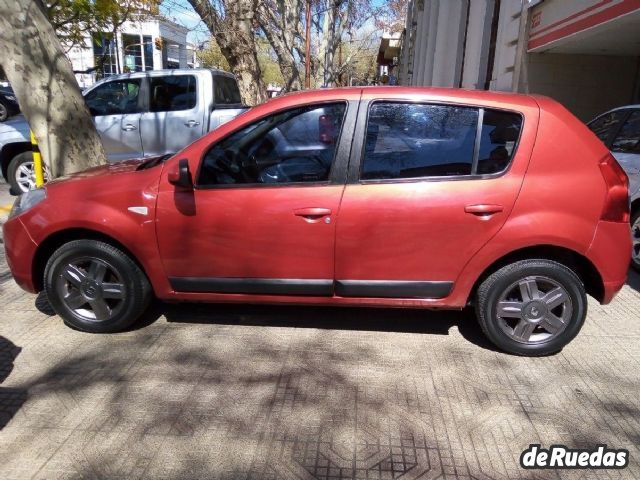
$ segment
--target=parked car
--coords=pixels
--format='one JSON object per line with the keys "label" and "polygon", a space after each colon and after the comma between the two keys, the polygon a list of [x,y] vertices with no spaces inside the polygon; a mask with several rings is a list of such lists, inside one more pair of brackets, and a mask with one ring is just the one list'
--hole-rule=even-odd
{"label": "parked car", "polygon": [[13,91],[10,87],[0,87],[0,122],[4,122],[10,117],[20,112],[20,109],[17,100]]}
{"label": "parked car", "polygon": [[[82,92],[105,148],[109,162],[118,162],[133,158],[174,153],[209,131],[214,129],[247,109],[241,102],[237,81],[232,74],[218,70],[191,69],[138,72],[109,77]],[[5,179],[9,182],[14,193],[24,192],[35,186],[35,180],[29,135],[29,127],[24,118],[20,116],[0,126],[0,168]]]}
{"label": "parked car", "polygon": [[141,315],[153,295],[166,301],[203,301],[461,309],[473,303],[483,332],[501,349],[521,355],[543,355],[558,351],[578,334],[586,316],[587,293],[606,305],[625,283],[631,248],[627,176],[601,142],[561,105],[548,98],[490,92],[423,88],[376,87],[316,90],[275,98],[218,128],[172,156],[99,167],[52,182],[19,197],[4,228],[6,257],[16,283],[29,292],[45,291],[54,309],[71,327],[90,332],[114,332],[128,327]]}
{"label": "parked car", "polygon": [[640,272],[640,105],[630,105],[611,110],[597,117],[588,124],[589,128],[605,143],[629,177],[630,185],[631,218],[632,232],[632,265],[634,269]]}

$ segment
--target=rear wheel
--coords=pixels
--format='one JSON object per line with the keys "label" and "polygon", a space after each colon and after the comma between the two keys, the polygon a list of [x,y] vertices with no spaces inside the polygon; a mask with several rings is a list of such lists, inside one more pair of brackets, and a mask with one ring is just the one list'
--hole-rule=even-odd
{"label": "rear wheel", "polygon": [[632,242],[632,266],[636,271],[640,272],[640,207],[633,213],[631,222]]}
{"label": "rear wheel", "polygon": [[476,309],[478,318],[483,331],[492,342],[501,349],[514,354],[530,356],[539,356],[551,354],[560,350],[574,338],[580,330],[585,320],[587,305],[585,290],[581,281],[575,273],[564,265],[548,260],[524,260],[505,266],[488,277],[478,288]]}
{"label": "rear wheel", "polygon": [[94,240],[77,240],[65,244],[53,253],[46,266],[44,276],[44,285],[47,296],[52,306],[68,325],[83,331],[97,333],[104,333],[120,331],[131,325],[145,311],[151,296],[151,289],[145,274],[131,258],[119,249],[109,244]]}

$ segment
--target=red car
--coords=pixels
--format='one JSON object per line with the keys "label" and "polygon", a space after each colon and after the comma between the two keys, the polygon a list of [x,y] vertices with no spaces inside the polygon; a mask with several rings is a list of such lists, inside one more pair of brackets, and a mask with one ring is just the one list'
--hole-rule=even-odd
{"label": "red car", "polygon": [[586,127],[559,104],[548,98],[463,90],[384,87],[310,91],[276,98],[243,114],[169,158],[158,158],[93,168],[20,196],[4,229],[6,255],[16,282],[28,292],[45,290],[54,309],[71,326],[89,332],[112,332],[126,328],[140,316],[152,296],[169,301],[239,302],[461,309],[473,303],[483,331],[501,349],[522,355],[542,355],[558,351],[577,335],[586,317],[586,292],[605,305],[625,283],[631,252],[627,177],[606,148]]}

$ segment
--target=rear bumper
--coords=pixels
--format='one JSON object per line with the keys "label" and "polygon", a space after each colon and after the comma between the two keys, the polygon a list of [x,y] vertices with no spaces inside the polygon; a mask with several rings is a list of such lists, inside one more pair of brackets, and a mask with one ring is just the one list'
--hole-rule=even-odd
{"label": "rear bumper", "polygon": [[599,300],[603,304],[608,304],[622,287],[626,281],[631,258],[631,239],[630,224],[600,221],[597,226],[591,245],[588,250],[586,255],[600,273],[604,288],[603,297]]}
{"label": "rear bumper", "polygon": [[37,293],[33,280],[32,273],[32,267],[37,245],[29,235],[18,216],[6,222],[3,226],[3,233],[4,245],[7,263],[15,281],[23,289],[32,293]]}

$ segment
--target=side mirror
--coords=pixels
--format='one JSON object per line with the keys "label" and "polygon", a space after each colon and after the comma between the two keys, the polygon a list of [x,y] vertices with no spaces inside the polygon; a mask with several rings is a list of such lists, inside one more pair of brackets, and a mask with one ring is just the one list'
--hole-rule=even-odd
{"label": "side mirror", "polygon": [[177,165],[174,165],[168,174],[168,182],[175,186],[186,189],[193,189],[193,183],[187,159],[180,159]]}

